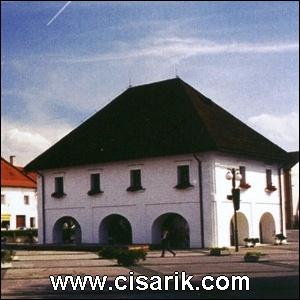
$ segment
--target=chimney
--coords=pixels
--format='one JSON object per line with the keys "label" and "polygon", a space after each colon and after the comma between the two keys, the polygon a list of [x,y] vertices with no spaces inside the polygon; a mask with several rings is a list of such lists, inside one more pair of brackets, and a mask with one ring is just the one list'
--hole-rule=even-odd
{"label": "chimney", "polygon": [[10,164],[14,165],[14,161],[15,155],[11,155],[10,158]]}

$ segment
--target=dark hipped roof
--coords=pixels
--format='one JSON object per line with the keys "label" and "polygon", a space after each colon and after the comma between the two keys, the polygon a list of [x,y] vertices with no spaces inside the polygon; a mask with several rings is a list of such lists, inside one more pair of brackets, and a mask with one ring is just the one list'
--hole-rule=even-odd
{"label": "dark hipped roof", "polygon": [[289,169],[296,165],[299,161],[299,151],[294,151],[292,152],[288,152],[288,158],[286,162],[285,167],[287,169]]}
{"label": "dark hipped roof", "polygon": [[180,79],[176,78],[150,84],[129,88],[106,106],[26,166],[26,170],[39,170],[114,161],[190,153],[214,150],[246,155],[264,159],[277,160],[282,160],[286,158],[287,153],[282,149],[240,121]]}

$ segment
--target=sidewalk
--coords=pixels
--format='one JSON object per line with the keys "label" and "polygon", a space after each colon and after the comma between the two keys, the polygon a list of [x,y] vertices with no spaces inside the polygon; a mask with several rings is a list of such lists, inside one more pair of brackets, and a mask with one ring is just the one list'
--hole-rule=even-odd
{"label": "sidewalk", "polygon": [[[67,274],[72,275],[107,275],[112,282],[117,275],[128,275],[130,271],[134,271],[134,275],[143,275],[147,276],[160,275],[173,275],[175,271],[184,271],[190,275],[196,275],[196,280],[200,280],[203,276],[208,275],[216,276],[221,275],[246,275],[250,277],[252,292],[259,290],[257,297],[261,297],[264,292],[268,295],[280,296],[285,299],[297,294],[298,289],[299,263],[298,257],[299,249],[298,243],[293,242],[286,245],[276,246],[263,246],[255,247],[254,250],[267,254],[260,263],[245,263],[242,258],[247,251],[253,251],[253,248],[247,248],[241,247],[238,253],[231,249],[232,255],[228,256],[213,257],[208,255],[208,250],[198,249],[187,251],[178,251],[176,257],[168,256],[160,259],[160,251],[149,251],[146,262],[130,268],[118,266],[115,260],[98,259],[97,254],[88,252],[25,251],[16,251],[20,261],[12,262],[13,268],[3,272],[2,285],[2,299],[15,298],[55,298],[59,297],[66,298],[82,297],[87,296],[86,292],[79,292],[68,294],[61,292],[55,292],[50,288],[49,275]],[[141,297],[141,293],[119,293],[99,292],[88,297],[100,298]],[[159,292],[159,298],[169,298],[171,292]],[[180,292],[173,292],[172,297],[182,297]],[[195,297],[193,293],[185,293],[184,297]],[[154,293],[143,293],[142,298],[152,295]],[[210,299],[220,295],[216,294],[209,294]],[[251,294],[245,293],[243,297]],[[242,292],[236,295],[241,296]],[[236,297],[232,294],[231,298]]]}

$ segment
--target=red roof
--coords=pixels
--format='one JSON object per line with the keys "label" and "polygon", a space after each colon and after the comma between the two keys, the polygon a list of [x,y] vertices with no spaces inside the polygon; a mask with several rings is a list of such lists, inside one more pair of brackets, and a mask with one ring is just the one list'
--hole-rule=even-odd
{"label": "red roof", "polygon": [[24,174],[29,177],[36,182],[37,180],[37,173],[35,172],[26,172],[24,169],[24,167],[20,167],[16,166],[16,168],[22,172]]}
{"label": "red roof", "polygon": [[35,172],[31,172],[27,174],[22,172],[23,168],[14,166],[7,161],[1,157],[1,187],[14,187],[31,188],[35,188],[37,187],[36,182],[37,175]]}

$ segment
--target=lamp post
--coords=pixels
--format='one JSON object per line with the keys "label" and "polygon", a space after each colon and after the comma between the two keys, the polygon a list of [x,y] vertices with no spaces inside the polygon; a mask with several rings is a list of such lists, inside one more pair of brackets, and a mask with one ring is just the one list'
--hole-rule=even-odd
{"label": "lamp post", "polygon": [[237,252],[239,251],[238,238],[238,233],[237,214],[238,209],[239,211],[240,197],[240,190],[236,188],[236,180],[240,181],[242,178],[241,173],[240,175],[239,171],[234,168],[230,169],[227,170],[229,170],[226,175],[226,179],[232,181],[232,191],[231,195],[227,196],[228,199],[233,201],[234,209],[234,233],[235,251]]}

